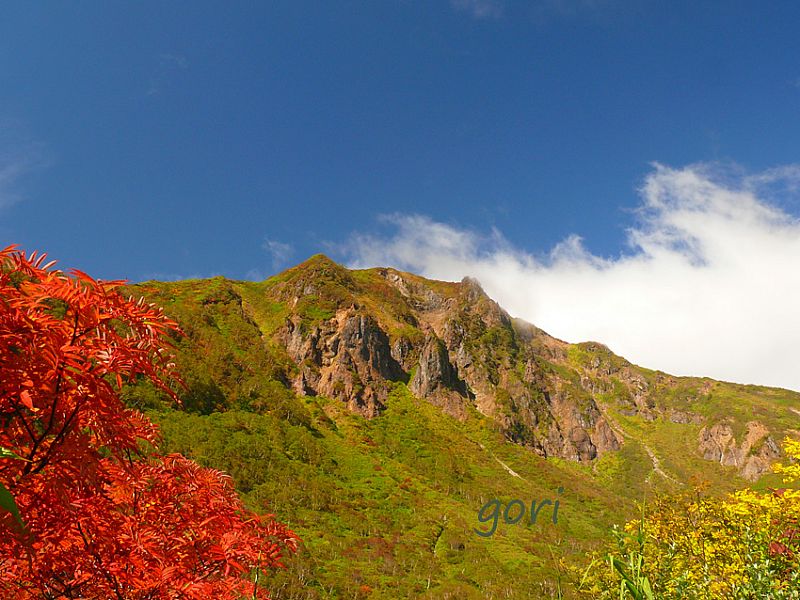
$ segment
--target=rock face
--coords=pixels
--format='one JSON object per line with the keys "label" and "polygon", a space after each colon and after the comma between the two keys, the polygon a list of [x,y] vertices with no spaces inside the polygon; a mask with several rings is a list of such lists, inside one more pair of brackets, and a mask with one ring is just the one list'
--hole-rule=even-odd
{"label": "rock face", "polygon": [[283,342],[289,355],[297,364],[299,372],[294,381],[295,391],[302,395],[324,395],[345,401],[350,409],[366,416],[376,416],[382,407],[387,393],[387,382],[403,380],[404,372],[392,355],[388,337],[370,316],[356,313],[352,308],[338,311],[334,317],[307,331],[303,330],[302,322],[296,318],[289,318],[281,333]]}
{"label": "rock face", "polygon": [[465,407],[470,398],[470,393],[465,382],[459,378],[457,369],[451,364],[447,349],[442,341],[434,337],[427,340],[419,355],[418,366],[409,384],[410,391],[419,397],[425,398],[442,407],[447,413],[460,419],[466,418]]}
{"label": "rock face", "polygon": [[716,461],[723,465],[736,467],[743,478],[753,481],[769,470],[770,466],[780,455],[780,450],[764,425],[756,420],[746,423],[747,431],[743,434],[741,442],[737,444],[732,427],[729,423],[722,422],[709,427],[704,427],[699,433],[699,450],[705,459]]}
{"label": "rock face", "polygon": [[390,269],[376,271],[383,287],[378,290],[382,300],[394,308],[391,317],[367,302],[349,271],[322,257],[273,291],[276,299],[293,307],[302,307],[305,298],[314,297],[317,302],[331,307],[333,315],[309,320],[300,310],[291,312],[274,335],[297,367],[290,381],[297,394],[322,395],[344,401],[350,409],[370,418],[380,415],[392,382],[405,381],[413,394],[428,401],[457,419],[466,419],[471,407],[494,419],[509,440],[529,447],[543,456],[555,456],[587,462],[607,451],[619,449],[620,442],[602,415],[590,392],[543,366],[542,360],[564,350],[565,345],[527,324],[516,322],[488,297],[476,281],[468,278],[457,284],[439,283],[438,289],[422,279]]}

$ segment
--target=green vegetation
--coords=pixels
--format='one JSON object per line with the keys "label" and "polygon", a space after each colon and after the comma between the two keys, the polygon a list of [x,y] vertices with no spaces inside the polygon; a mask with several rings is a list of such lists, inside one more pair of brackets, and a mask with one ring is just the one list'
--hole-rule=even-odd
{"label": "green vegetation", "polygon": [[[180,452],[202,464],[229,472],[250,509],[274,513],[304,540],[300,551],[287,562],[288,569],[267,584],[277,598],[549,598],[573,593],[561,585],[566,566],[585,564],[587,553],[602,546],[612,524],[624,522],[636,515],[636,501],[648,500],[659,492],[674,491],[680,483],[700,476],[716,495],[747,485],[730,469],[702,459],[697,452],[699,423],[675,423],[667,418],[646,419],[636,410],[635,381],[647,387],[650,408],[662,415],[676,410],[714,422],[730,415],[737,435],[755,418],[777,433],[792,426],[791,406],[798,395],[780,390],[725,384],[698,378],[678,378],[636,367],[595,342],[568,346],[521,322],[486,322],[480,315],[492,302],[481,296],[470,306],[457,283],[433,282],[406,273],[403,294],[377,269],[350,272],[321,255],[264,282],[238,282],[218,278],[169,283],[147,282],[129,287],[130,293],[158,304],[180,324],[187,336],[175,339],[176,361],[184,379],[180,409],[169,404],[157,390],[139,381],[123,390],[126,401],[144,409],[163,429],[162,452]],[[462,422],[411,394],[403,381],[390,382],[384,413],[370,420],[348,411],[343,402],[323,397],[296,396],[290,384],[302,368],[291,359],[281,336],[290,318],[305,333],[353,306],[373,317],[390,339],[419,344],[426,336],[409,305],[425,306],[431,293],[462,309],[454,325],[465,331],[464,346],[494,386],[497,412],[508,421],[505,427],[469,406]],[[619,451],[605,453],[589,464],[539,456],[524,446],[548,435],[548,396],[524,375],[530,369],[554,382],[559,393],[585,415],[596,401],[625,442]],[[478,512],[489,500],[530,502],[553,498],[561,486],[559,522],[500,524],[492,537],[477,536]],[[656,456],[663,474],[654,469]]]}
{"label": "green vegetation", "polygon": [[[298,400],[304,412],[294,425],[272,411],[260,414],[235,410],[202,415],[170,410],[152,411],[148,415],[162,427],[164,452],[181,452],[202,464],[230,472],[250,509],[276,514],[303,539],[303,547],[288,569],[269,584],[279,598],[354,597],[353,580],[377,598],[411,597],[428,594],[435,598],[458,591],[458,597],[499,596],[513,582],[511,597],[524,598],[531,588],[549,595],[557,568],[548,548],[557,548],[557,555],[576,562],[610,526],[631,512],[631,502],[609,494],[588,472],[570,463],[555,464],[507,442],[477,414],[464,426],[427,403],[414,398],[402,383],[395,385],[382,418],[368,420],[348,412],[337,403],[318,398]],[[500,525],[491,540],[475,535],[478,510],[491,498],[536,500],[555,497],[558,486],[565,487],[557,526],[546,519],[536,524]],[[520,476],[508,474],[501,462]]]}

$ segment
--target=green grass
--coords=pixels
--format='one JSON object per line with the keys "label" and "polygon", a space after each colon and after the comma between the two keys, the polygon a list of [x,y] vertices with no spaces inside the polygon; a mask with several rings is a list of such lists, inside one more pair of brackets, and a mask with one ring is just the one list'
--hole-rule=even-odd
{"label": "green grass", "polygon": [[[329,418],[331,423],[314,421],[307,427],[290,425],[273,415],[233,411],[202,416],[173,411],[150,413],[164,431],[163,451],[185,453],[203,464],[229,471],[252,509],[275,513],[301,536],[305,544],[287,572],[279,574],[270,585],[285,597],[351,597],[352,586],[347,573],[358,571],[358,580],[382,597],[412,597],[426,592],[437,595],[457,584],[479,597],[500,592],[500,581],[515,581],[512,597],[525,598],[528,591],[555,576],[548,546],[562,545],[561,554],[577,560],[603,536],[608,526],[631,512],[626,500],[610,495],[590,471],[572,463],[545,460],[520,447],[507,444],[478,413],[462,425],[426,402],[415,399],[401,383],[390,394],[385,415],[372,421],[346,412],[339,403],[321,398],[306,400]],[[485,539],[476,534],[478,510],[491,498],[529,502],[555,498],[558,486],[564,487],[557,526],[545,517],[535,524],[499,524],[494,536]],[[314,566],[314,577],[301,588],[299,575]],[[512,477],[495,459],[511,467],[521,477]]]}

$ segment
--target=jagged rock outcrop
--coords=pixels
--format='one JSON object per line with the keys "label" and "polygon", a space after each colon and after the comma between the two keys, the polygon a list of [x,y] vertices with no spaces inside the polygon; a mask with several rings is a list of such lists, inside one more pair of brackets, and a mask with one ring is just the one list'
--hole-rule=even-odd
{"label": "jagged rock outcrop", "polygon": [[451,364],[448,352],[443,342],[437,338],[431,337],[425,344],[420,353],[418,365],[413,377],[409,383],[409,390],[419,397],[427,399],[439,406],[447,413],[460,419],[466,418],[466,404],[470,398],[470,393],[465,382],[461,380],[455,367]]}
{"label": "jagged rock outcrop", "polygon": [[[556,393],[555,402],[546,391],[558,386],[553,377],[547,375],[536,365],[536,353],[529,343],[534,337],[546,335],[529,325],[513,321],[504,310],[487,296],[477,281],[468,277],[462,280],[454,297],[444,297],[386,268],[381,272],[390,284],[412,303],[418,313],[419,325],[437,340],[430,337],[420,354],[419,368],[410,384],[412,392],[442,406],[448,412],[461,418],[466,400],[470,400],[480,412],[495,419],[511,440],[529,446],[540,454],[584,461],[596,458],[600,453],[618,448],[620,443],[590,396],[584,395],[580,407]],[[521,375],[514,366],[523,360],[525,366]],[[550,357],[553,347],[542,353]],[[521,336],[516,329],[525,330]]]}
{"label": "jagged rock outcrop", "polygon": [[403,380],[406,374],[392,355],[388,337],[371,317],[358,313],[353,307],[337,311],[334,317],[306,330],[301,320],[294,318],[287,319],[286,325],[278,334],[291,358],[296,362],[299,372],[293,383],[294,390],[300,394],[323,395],[345,401],[350,409],[369,417],[375,416],[379,413],[387,394],[387,382]]}
{"label": "jagged rock outcrop", "polygon": [[592,460],[604,452],[619,449],[621,442],[611,428],[593,399],[582,390],[571,388],[567,391],[558,388],[554,394],[546,393],[545,397],[550,407],[550,411],[554,418],[554,426],[551,430],[545,446],[546,454],[579,461],[587,461]]}
{"label": "jagged rock outcrop", "polygon": [[[489,298],[476,280],[468,278],[457,284],[431,282],[390,269],[376,270],[386,288],[373,290],[394,310],[391,315],[362,298],[358,284],[348,271],[324,257],[317,257],[277,285],[273,295],[294,309],[275,335],[297,367],[291,381],[296,393],[324,395],[344,401],[350,409],[370,418],[378,415],[383,408],[391,381],[407,381],[410,391],[458,419],[466,419],[470,406],[496,421],[509,440],[528,446],[541,455],[588,461],[609,450],[616,450],[620,444],[590,393],[539,364],[565,352],[561,344],[534,327],[512,319],[498,304]],[[311,296],[333,308],[334,315],[326,318],[310,318],[302,312],[305,300]]]}
{"label": "jagged rock outcrop", "polygon": [[699,435],[699,451],[705,459],[716,461],[723,465],[736,467],[739,473],[743,478],[753,481],[769,470],[770,466],[780,455],[780,451],[769,431],[763,424],[757,421],[750,421],[740,443],[737,444],[731,423],[721,422],[702,429]]}

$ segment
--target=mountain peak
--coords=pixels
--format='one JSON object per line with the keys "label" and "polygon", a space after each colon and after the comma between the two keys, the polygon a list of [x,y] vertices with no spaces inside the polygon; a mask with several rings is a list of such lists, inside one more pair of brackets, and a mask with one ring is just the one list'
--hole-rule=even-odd
{"label": "mountain peak", "polygon": [[488,299],[489,297],[478,280],[470,276],[466,276],[460,281],[461,292],[467,300],[474,302],[480,299]]}
{"label": "mountain peak", "polygon": [[334,270],[347,271],[348,269],[333,260],[323,253],[317,253],[300,263],[287,270],[290,271],[303,271]]}
{"label": "mountain peak", "polygon": [[276,276],[277,279],[287,282],[300,281],[305,281],[313,279],[334,282],[348,286],[352,284],[352,278],[349,269],[341,265],[323,254],[315,254],[297,265],[288,269]]}

